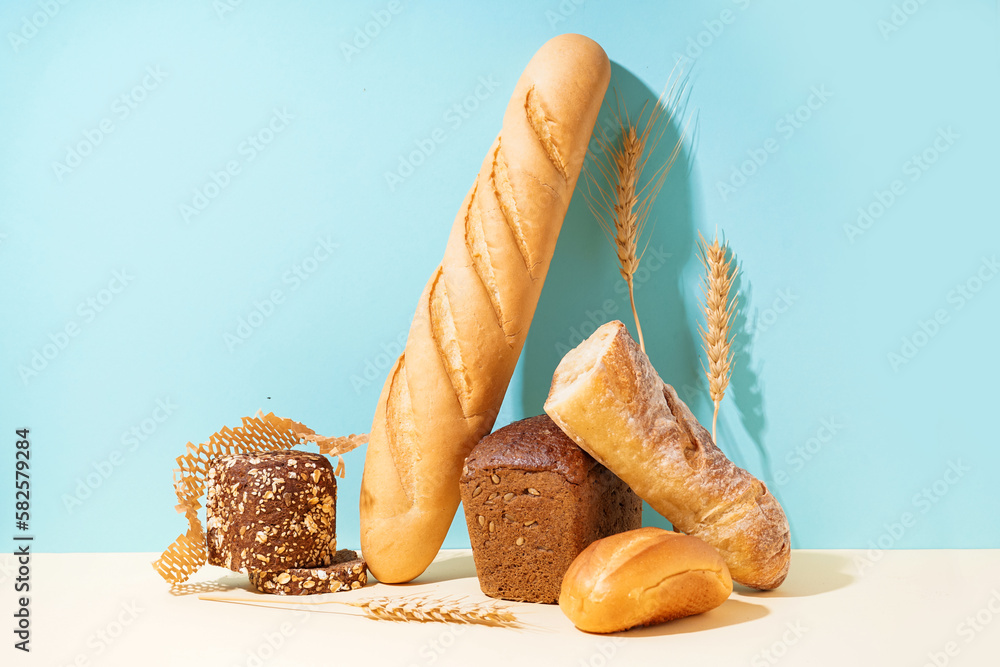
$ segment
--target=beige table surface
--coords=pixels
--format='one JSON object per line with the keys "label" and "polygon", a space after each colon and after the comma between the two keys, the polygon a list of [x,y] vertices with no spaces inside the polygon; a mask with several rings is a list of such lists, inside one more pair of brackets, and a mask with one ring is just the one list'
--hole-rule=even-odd
{"label": "beige table surface", "polygon": [[[786,584],[767,595],[740,589],[718,609],[702,615],[609,637],[579,633],[554,605],[513,604],[512,609],[529,627],[518,629],[377,621],[358,616],[354,608],[331,604],[318,607],[328,613],[255,607],[200,600],[197,594],[212,591],[263,602],[272,598],[252,592],[245,576],[206,566],[181,593],[172,592],[150,566],[153,554],[40,554],[33,556],[31,575],[32,653],[13,649],[14,571],[11,556],[0,559],[0,577],[5,623],[2,665],[157,665],[289,667],[332,665],[563,665],[603,667],[609,665],[871,665],[1000,666],[1000,550],[826,551],[796,550]],[[422,577],[408,586],[370,585],[358,591],[305,598],[311,601],[360,599],[376,595],[464,595],[469,600],[487,600],[478,589],[470,551],[445,550]]]}

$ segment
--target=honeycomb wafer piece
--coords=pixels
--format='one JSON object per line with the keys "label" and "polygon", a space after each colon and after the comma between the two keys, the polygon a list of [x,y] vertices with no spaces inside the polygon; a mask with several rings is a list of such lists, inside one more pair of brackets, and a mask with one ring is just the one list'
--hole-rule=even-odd
{"label": "honeycomb wafer piece", "polygon": [[249,574],[250,581],[260,592],[281,595],[304,595],[346,591],[363,587],[367,582],[367,566],[360,553],[356,551],[344,549],[337,551],[330,566],[309,568],[293,568],[281,571],[264,571],[252,570]]}
{"label": "honeycomb wafer piece", "polygon": [[290,419],[278,417],[271,413],[263,415],[258,411],[258,417],[271,424],[280,430],[286,430],[291,432],[303,442],[311,442],[317,445],[321,454],[341,457],[340,456],[368,442],[368,434],[354,434],[338,437],[318,435],[311,429],[300,423]]}
{"label": "honeycomb wafer piece", "polygon": [[176,539],[160,558],[153,562],[153,566],[163,579],[172,584],[177,584],[185,581],[205,564],[206,554],[204,534],[196,531],[190,531]]}

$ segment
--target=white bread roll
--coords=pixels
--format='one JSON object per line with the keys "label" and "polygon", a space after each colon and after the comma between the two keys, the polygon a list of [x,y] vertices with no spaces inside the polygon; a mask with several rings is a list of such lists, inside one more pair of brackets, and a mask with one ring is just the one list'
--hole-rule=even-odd
{"label": "white bread roll", "polygon": [[580,630],[596,633],[612,633],[643,625],[650,625],[705,612],[721,605],[731,594],[734,586],[728,569],[719,552],[700,539],[652,527],[647,527],[621,533],[595,541],[579,554],[564,576],[559,599],[559,607]]}
{"label": "white bread roll", "polygon": [[421,574],[437,554],[459,504],[459,479],[464,459],[474,445],[491,430],[527,334],[561,226],[573,192],[610,75],[610,64],[603,50],[589,38],[570,34],[551,39],[535,54],[516,85],[505,114],[502,127],[456,217],[441,265],[435,270],[420,299],[404,351],[389,373],[377,406],[367,450],[360,501],[362,551],[372,573],[383,583],[405,582]]}
{"label": "white bread roll", "polygon": [[565,356],[556,369],[544,411],[581,447],[627,483],[641,497],[682,532],[703,539],[721,552],[734,580],[749,587],[766,590],[776,588],[786,577],[790,559],[790,533],[787,518],[778,502],[761,481],[729,461],[671,387],[663,382],[621,322],[613,321],[601,326],[593,335]]}

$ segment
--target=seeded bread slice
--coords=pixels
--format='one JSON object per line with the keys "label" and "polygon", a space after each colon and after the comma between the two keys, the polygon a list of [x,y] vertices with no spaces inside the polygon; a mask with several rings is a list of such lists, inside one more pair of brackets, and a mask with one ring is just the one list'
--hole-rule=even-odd
{"label": "seeded bread slice", "polygon": [[304,568],[296,568],[280,571],[250,571],[249,576],[251,582],[260,592],[281,595],[306,595],[345,591],[363,587],[367,582],[367,566],[359,552],[344,549],[337,551],[333,558],[333,564],[326,567]]}

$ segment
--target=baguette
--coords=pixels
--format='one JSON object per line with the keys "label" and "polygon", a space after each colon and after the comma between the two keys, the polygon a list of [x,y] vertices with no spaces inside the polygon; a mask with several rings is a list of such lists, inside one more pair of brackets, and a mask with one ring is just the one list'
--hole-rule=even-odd
{"label": "baguette", "polygon": [[727,600],[733,589],[730,573],[718,551],[700,539],[652,527],[646,527],[617,534],[593,542],[574,560],[563,578],[558,605],[576,627],[587,632],[602,633],[616,632],[643,625],[650,625],[705,612],[717,607]]}
{"label": "baguette", "polygon": [[613,472],[678,529],[706,541],[720,551],[735,581],[764,591],[779,586],[787,574],[790,557],[790,533],[785,513],[763,483],[725,457],[671,386],[663,382],[621,322],[615,321],[603,325],[588,339],[565,356],[556,369],[544,410],[575,442]]}
{"label": "baguette", "polygon": [[375,414],[366,456],[360,500],[361,543],[370,571],[381,582],[398,583],[414,579],[430,564],[442,544],[459,503],[459,478],[466,455],[492,428],[526,336],[610,76],[610,63],[601,47],[581,35],[561,35],[547,42],[532,58],[515,87],[504,117],[503,125],[455,219],[443,258],[422,293],[404,351],[388,374]]}

